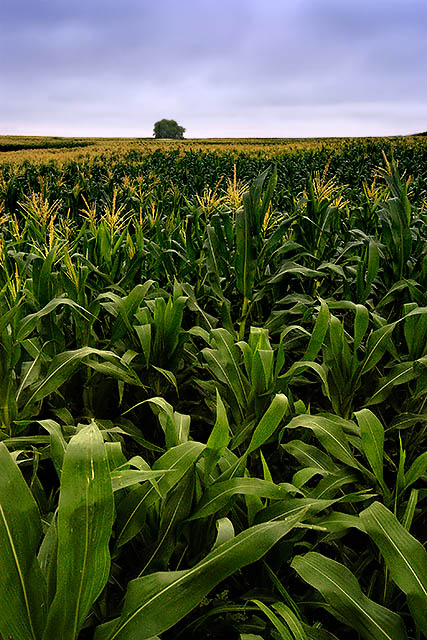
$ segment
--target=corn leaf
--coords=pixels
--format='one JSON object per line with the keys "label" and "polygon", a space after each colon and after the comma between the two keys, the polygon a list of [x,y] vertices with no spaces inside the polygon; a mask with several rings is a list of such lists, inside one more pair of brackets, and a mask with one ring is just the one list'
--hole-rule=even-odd
{"label": "corn leaf", "polygon": [[345,566],[316,552],[310,552],[302,556],[296,556],[291,565],[296,571],[300,577],[320,592],[330,606],[331,610],[338,618],[357,631],[364,640],[407,640],[407,635],[401,617],[395,613],[371,600],[363,594],[356,578]]}
{"label": "corn leaf", "polygon": [[112,487],[108,460],[102,436],[94,422],[85,427],[70,440],[64,457],[57,523],[58,547],[57,580],[55,597],[50,608],[47,624],[42,640],[52,640],[59,637],[63,640],[75,640],[94,602],[101,592],[108,579],[110,564],[109,544],[112,531],[114,508]]}
{"label": "corn leaf", "polygon": [[0,637],[8,638],[13,637],[22,640],[38,640],[42,634],[46,616],[46,585],[36,555],[42,532],[41,520],[36,503],[20,471],[4,444],[0,442]]}
{"label": "corn leaf", "polygon": [[290,531],[303,515],[304,510],[300,510],[294,517],[282,522],[274,523],[266,523],[249,528],[234,538],[219,546],[193,567],[182,571],[156,573],[131,581],[128,587],[122,613],[119,619],[101,626],[95,634],[95,640],[145,640],[168,629],[188,613],[220,582],[241,568],[258,560],[277,542]]}
{"label": "corn leaf", "polygon": [[360,513],[360,517],[368,535],[372,538],[383,556],[392,578],[407,596],[409,608],[421,631],[425,632],[427,628],[427,553],[423,546],[402,526],[392,512],[380,503],[376,502]]}
{"label": "corn leaf", "polygon": [[[192,520],[208,516],[216,512],[228,504],[232,506],[231,498],[237,494],[258,496],[277,500],[284,499],[288,496],[288,491],[286,488],[267,481],[256,478],[236,478],[213,484],[205,493],[196,510],[189,520]],[[294,488],[295,492],[298,489]]]}

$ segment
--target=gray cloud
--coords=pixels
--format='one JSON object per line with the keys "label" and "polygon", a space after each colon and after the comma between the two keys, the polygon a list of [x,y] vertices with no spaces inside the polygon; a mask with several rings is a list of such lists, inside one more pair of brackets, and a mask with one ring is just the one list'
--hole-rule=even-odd
{"label": "gray cloud", "polygon": [[210,0],[124,0],[120,1],[3,0],[0,28],[0,133],[84,135],[151,135],[154,120],[171,116],[186,126],[188,136],[374,135],[406,133],[426,128],[427,83],[425,64],[427,57],[427,3],[423,0],[362,0],[351,2],[339,0]]}

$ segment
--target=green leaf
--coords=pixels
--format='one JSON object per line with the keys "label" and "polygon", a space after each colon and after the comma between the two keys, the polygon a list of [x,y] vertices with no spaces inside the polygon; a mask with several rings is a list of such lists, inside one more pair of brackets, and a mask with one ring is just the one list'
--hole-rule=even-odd
{"label": "green leaf", "polygon": [[265,443],[271,436],[278,427],[288,408],[288,398],[283,394],[276,394],[271,403],[258,424],[253,434],[246,453],[247,456]]}
{"label": "green leaf", "polygon": [[285,621],[287,625],[292,633],[293,640],[308,640],[306,634],[302,625],[300,621],[297,617],[292,611],[289,607],[280,602],[275,602],[272,606],[282,617]]}
{"label": "green leaf", "polygon": [[235,531],[232,523],[226,516],[217,520],[215,524],[217,531],[217,535],[214,543],[213,548],[214,549],[218,547],[224,543],[232,539],[235,535]]}
{"label": "green leaf", "polygon": [[230,440],[229,429],[229,424],[226,411],[221,397],[217,389],[216,394],[216,421],[208,439],[204,456],[205,460],[205,484],[210,473],[223,454]]}
{"label": "green leaf", "polygon": [[91,313],[81,306],[72,300],[67,298],[64,296],[60,296],[49,301],[45,306],[35,313],[34,313],[23,318],[18,324],[17,331],[16,341],[21,342],[30,335],[30,334],[36,326],[39,320],[53,311],[59,306],[66,305],[76,310],[84,319],[89,320],[93,317]]}
{"label": "green leaf", "polygon": [[327,304],[321,299],[321,307],[317,317],[315,325],[308,345],[306,351],[301,359],[303,361],[313,361],[318,354],[321,348],[328,329],[329,319],[329,310]]}
{"label": "green leaf", "polygon": [[221,285],[221,272],[217,257],[219,250],[219,240],[215,228],[207,224],[204,245],[207,271],[209,275],[209,281],[213,291],[222,300],[224,296]]}
{"label": "green leaf", "polygon": [[111,477],[113,492],[147,480],[152,480],[163,476],[164,474],[173,473],[173,471],[167,470],[156,470],[158,471],[146,470],[120,469],[122,470],[116,470],[111,473]]}
{"label": "green leaf", "polygon": [[321,517],[315,521],[317,526],[324,527],[329,532],[333,533],[338,532],[346,531],[350,528],[355,528],[361,531],[366,532],[358,516],[332,511],[326,516]]}
{"label": "green leaf", "polygon": [[281,445],[283,449],[296,458],[304,467],[316,469],[323,473],[335,473],[339,468],[328,454],[320,450],[319,448],[299,440],[293,440],[289,442]]}
{"label": "green leaf", "polygon": [[42,532],[40,515],[35,501],[19,469],[4,444],[0,442],[0,636],[7,638],[12,637],[21,640],[38,640],[43,632],[46,616],[46,585],[36,555]]}
{"label": "green leaf", "polygon": [[405,474],[404,480],[406,489],[410,486],[426,473],[427,469],[427,451],[425,451],[417,457],[408,470]]}
{"label": "green leaf", "polygon": [[152,337],[152,325],[148,323],[147,324],[134,326],[134,329],[137,335],[142,351],[145,361],[145,365],[148,366],[150,362],[151,349]]}
{"label": "green leaf", "polygon": [[257,605],[259,609],[263,612],[274,626],[280,635],[280,638],[284,640],[293,640],[293,637],[289,631],[287,627],[279,617],[266,605],[262,602],[255,599],[251,601]]}
{"label": "green leaf", "polygon": [[218,482],[210,486],[197,506],[195,512],[188,520],[192,520],[204,517],[215,513],[228,504],[232,507],[231,498],[235,495],[239,494],[246,495],[251,495],[279,500],[284,499],[288,497],[288,490],[285,488],[270,482],[256,478],[234,478],[223,482]]}
{"label": "green leaf", "polygon": [[106,361],[102,362],[88,359],[85,364],[99,373],[104,375],[132,385],[143,386],[140,380],[131,367],[123,362],[119,362],[115,363]]}
{"label": "green leaf", "polygon": [[354,322],[354,355],[355,355],[360,346],[368,328],[369,322],[369,313],[367,309],[364,305],[358,304],[355,306],[356,312]]}
{"label": "green leaf", "polygon": [[233,336],[225,328],[218,328],[211,331],[212,338],[217,348],[220,357],[220,361],[226,365],[231,381],[230,389],[235,393],[236,397],[243,406],[247,403],[248,397],[247,382],[242,372],[239,349],[234,342]]}
{"label": "green leaf", "polygon": [[235,217],[235,225],[236,251],[235,264],[237,280],[237,288],[244,298],[250,300],[252,295],[252,291],[255,275],[256,249],[254,239],[255,231],[253,217],[253,208],[249,194],[245,194],[244,199],[244,208],[237,211]]}
{"label": "green leaf", "polygon": [[60,479],[64,455],[66,450],[66,442],[59,424],[52,420],[42,420],[37,422],[50,434],[50,455],[59,479]]}
{"label": "green leaf", "polygon": [[347,438],[340,424],[330,419],[323,416],[299,415],[294,418],[286,425],[285,429],[291,429],[299,427],[303,427],[311,429],[325,448],[327,452],[333,455],[338,459],[351,467],[359,469],[359,465],[353,455],[349,446]]}
{"label": "green leaf", "polygon": [[373,368],[377,364],[384,354],[386,350],[396,323],[391,323],[380,328],[370,334],[367,341],[365,357],[361,364],[357,374],[356,382],[363,375]]}
{"label": "green leaf", "polygon": [[179,524],[186,519],[190,511],[192,502],[195,476],[190,469],[176,486],[168,493],[161,506],[161,515],[158,536],[153,548],[149,550],[149,555],[138,575],[139,578],[143,574],[153,570],[153,568],[160,569],[166,568],[172,554],[176,547],[176,531]]}
{"label": "green leaf", "polygon": [[27,406],[42,399],[59,388],[76,370],[84,358],[91,355],[97,355],[106,358],[113,358],[118,360],[118,356],[112,352],[100,350],[89,347],[83,347],[73,351],[65,351],[54,357],[51,363],[45,378],[41,380],[26,403]]}
{"label": "green leaf", "polygon": [[[159,496],[154,486],[149,486],[145,484],[134,489],[117,505],[117,537],[116,546],[120,547],[137,535],[143,526],[148,508],[154,503],[159,500]],[[169,450],[158,459],[152,466],[153,471],[163,469],[175,471],[175,473],[164,474],[157,483],[157,489],[163,497],[184,475],[187,471],[198,459],[205,449],[205,445],[198,442],[186,442]]]}
{"label": "green leaf", "polygon": [[95,640],[145,640],[170,628],[187,614],[219,583],[243,567],[258,560],[277,542],[290,531],[303,515],[304,510],[300,510],[294,517],[282,522],[261,524],[250,528],[216,548],[192,568],[183,571],[155,573],[129,582],[122,613],[119,619],[100,627],[95,634]]}
{"label": "green leaf", "polygon": [[378,247],[374,239],[369,239],[368,256],[366,277],[366,281],[364,293],[364,299],[366,300],[370,293],[372,285],[378,273],[379,267],[379,254]]}
{"label": "green leaf", "polygon": [[379,605],[364,595],[355,576],[343,565],[316,552],[310,552],[302,556],[296,556],[291,564],[300,577],[320,592],[330,606],[332,611],[338,618],[357,631],[364,640],[406,640],[407,636],[400,616],[386,608]]}
{"label": "green leaf", "polygon": [[139,284],[134,287],[127,296],[121,299],[120,300],[117,306],[118,315],[114,323],[112,330],[111,342],[114,343],[121,339],[125,335],[126,331],[131,331],[131,326],[135,313],[143,300],[144,300],[149,290],[154,283],[154,280],[148,280],[143,284]]}
{"label": "green leaf", "polygon": [[362,444],[364,452],[373,471],[380,485],[388,496],[390,493],[384,482],[383,473],[383,459],[384,437],[384,430],[383,426],[377,417],[368,409],[363,409],[355,413],[357,421],[360,427]]}
{"label": "green leaf", "polygon": [[396,365],[391,369],[388,375],[380,379],[378,388],[376,390],[368,399],[366,403],[367,406],[380,403],[384,401],[392,391],[394,387],[408,382],[417,377],[416,362],[404,362]]}
{"label": "green leaf", "polygon": [[392,578],[407,596],[409,608],[421,631],[427,631],[427,553],[423,546],[402,526],[392,512],[380,503],[376,502],[360,513],[360,517],[368,535],[372,538],[383,556]]}
{"label": "green leaf", "polygon": [[57,580],[56,593],[50,609],[43,640],[48,640],[59,637],[63,640],[75,640],[88,613],[107,582],[110,566],[109,544],[111,535],[114,511],[113,493],[107,456],[102,436],[96,424],[92,422],[72,437],[65,453],[61,478],[61,484],[57,522],[58,546]]}
{"label": "green leaf", "polygon": [[189,415],[184,414],[174,411],[172,406],[163,397],[154,397],[145,401],[156,408],[155,411],[158,415],[160,423],[165,434],[165,438],[166,448],[168,449],[188,441],[190,423],[191,419]]}

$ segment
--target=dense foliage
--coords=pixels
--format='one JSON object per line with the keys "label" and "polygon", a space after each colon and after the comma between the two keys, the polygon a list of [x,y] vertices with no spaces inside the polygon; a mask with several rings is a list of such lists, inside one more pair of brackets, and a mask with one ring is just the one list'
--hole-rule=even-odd
{"label": "dense foliage", "polygon": [[271,162],[266,154],[170,150],[83,158],[61,164],[3,163],[0,172],[0,640],[122,640],[207,638],[325,640],[420,640],[427,627],[427,553],[422,545],[427,454],[424,450],[427,415],[427,145],[402,142],[361,141],[293,153],[282,151]]}
{"label": "dense foliage", "polygon": [[185,131],[185,128],[181,126],[174,120],[162,119],[154,124],[154,134],[155,138],[163,138],[178,139],[182,139]]}

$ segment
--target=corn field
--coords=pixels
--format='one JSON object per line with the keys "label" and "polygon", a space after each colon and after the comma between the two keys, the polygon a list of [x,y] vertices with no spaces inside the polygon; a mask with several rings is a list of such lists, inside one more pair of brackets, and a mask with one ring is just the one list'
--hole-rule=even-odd
{"label": "corn field", "polygon": [[427,375],[427,143],[422,139],[331,141],[294,149],[279,145],[185,146],[88,151],[81,140],[71,156],[32,159],[36,142],[16,150],[0,144],[0,640],[216,640],[421,640],[427,632],[427,553],[425,547]]}

